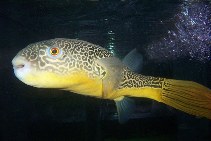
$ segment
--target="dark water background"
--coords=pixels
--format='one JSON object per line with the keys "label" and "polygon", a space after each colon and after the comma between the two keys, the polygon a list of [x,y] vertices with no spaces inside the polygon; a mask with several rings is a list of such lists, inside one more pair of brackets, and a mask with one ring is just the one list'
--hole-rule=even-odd
{"label": "dark water background", "polygon": [[[76,38],[88,41],[102,46],[115,53],[118,57],[122,58],[131,50],[136,47],[144,56],[144,66],[142,72],[145,75],[160,76],[170,78],[189,80],[195,81],[211,88],[211,66],[210,61],[202,62],[195,59],[179,58],[172,60],[171,59],[163,61],[162,58],[155,60],[150,60],[147,56],[147,46],[152,43],[161,39],[168,35],[167,30],[174,28],[174,21],[173,17],[180,12],[182,1],[172,0],[127,0],[123,1],[117,0],[101,0],[97,1],[81,0],[63,0],[59,1],[53,0],[22,0],[18,1],[12,0],[4,1],[0,1],[0,90],[0,140],[3,141],[31,141],[53,140],[64,141],[87,141],[136,140],[201,141],[207,141],[211,140],[211,124],[209,120],[197,118],[178,111],[165,105],[146,99],[136,99],[137,107],[136,112],[131,116],[131,120],[125,124],[120,125],[117,120],[117,115],[114,103],[110,101],[103,100],[72,94],[68,92],[50,89],[39,89],[27,86],[14,77],[11,61],[18,51],[26,46],[30,43],[53,38]],[[159,54],[158,51],[153,54]]]}

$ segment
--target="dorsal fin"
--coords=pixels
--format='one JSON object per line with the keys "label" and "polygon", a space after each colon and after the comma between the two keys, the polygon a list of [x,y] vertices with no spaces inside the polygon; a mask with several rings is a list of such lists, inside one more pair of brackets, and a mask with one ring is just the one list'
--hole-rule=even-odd
{"label": "dorsal fin", "polygon": [[131,70],[137,73],[141,72],[143,65],[143,58],[142,54],[141,54],[136,50],[138,49],[134,49],[128,53],[124,58],[122,61],[124,62],[122,63],[131,69]]}

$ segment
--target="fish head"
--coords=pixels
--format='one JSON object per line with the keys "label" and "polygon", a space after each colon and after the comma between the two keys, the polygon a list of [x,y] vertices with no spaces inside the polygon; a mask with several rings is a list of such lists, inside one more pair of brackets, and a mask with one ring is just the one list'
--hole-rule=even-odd
{"label": "fish head", "polygon": [[77,70],[75,66],[75,60],[71,54],[70,56],[70,52],[74,50],[69,42],[65,42],[65,40],[59,39],[52,39],[50,40],[49,40],[38,42],[31,44],[30,44],[25,48],[18,52],[18,54],[13,58],[12,63],[15,75],[19,80],[28,85],[36,87],[49,88],[66,88],[69,82],[70,81],[64,78],[69,78],[72,74],[77,72]]}

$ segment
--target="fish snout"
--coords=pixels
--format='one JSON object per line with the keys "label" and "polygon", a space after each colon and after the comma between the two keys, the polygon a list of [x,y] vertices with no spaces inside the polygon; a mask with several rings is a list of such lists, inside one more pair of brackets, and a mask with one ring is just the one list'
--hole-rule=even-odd
{"label": "fish snout", "polygon": [[20,56],[15,56],[17,57],[14,57],[12,61],[13,69],[19,69],[23,68],[29,63],[24,57]]}
{"label": "fish snout", "polygon": [[17,55],[13,58],[12,62],[14,73],[17,78],[21,81],[26,84],[31,84],[30,79],[29,81],[28,76],[30,76],[32,71],[31,64],[31,62],[26,59],[26,58],[22,56]]}

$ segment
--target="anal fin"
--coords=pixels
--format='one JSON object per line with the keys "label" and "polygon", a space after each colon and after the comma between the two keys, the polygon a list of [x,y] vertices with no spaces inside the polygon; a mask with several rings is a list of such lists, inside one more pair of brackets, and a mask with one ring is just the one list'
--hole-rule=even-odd
{"label": "anal fin", "polygon": [[135,108],[135,101],[132,99],[127,97],[121,96],[121,97],[114,99],[114,100],[116,104],[118,114],[118,118],[120,123],[124,123],[129,120],[130,117],[133,112],[134,112]]}

